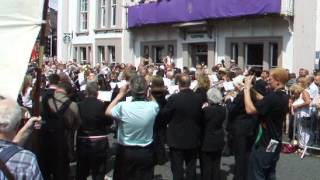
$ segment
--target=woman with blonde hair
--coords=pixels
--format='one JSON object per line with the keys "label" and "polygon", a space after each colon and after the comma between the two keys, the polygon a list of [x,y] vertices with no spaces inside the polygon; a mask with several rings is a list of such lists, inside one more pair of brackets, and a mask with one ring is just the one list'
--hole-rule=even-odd
{"label": "woman with blonde hair", "polygon": [[310,132],[309,127],[311,122],[310,109],[311,100],[310,95],[307,89],[306,88],[308,83],[307,78],[300,78],[298,84],[292,86],[290,89],[292,93],[293,97],[293,101],[291,107],[291,112],[294,116],[295,122],[297,124],[298,140],[301,146],[306,146],[310,139]]}
{"label": "woman with blonde hair", "polygon": [[197,77],[197,81],[198,81],[197,87],[195,91],[201,98],[203,103],[207,101],[207,92],[210,88],[210,80],[208,76],[208,75],[203,74],[199,74]]}
{"label": "woman with blonde hair", "polygon": [[[165,146],[166,132],[166,119],[159,113],[156,117],[154,127],[154,135],[155,163],[159,165],[163,165],[168,159],[167,158]],[[151,82],[150,88],[150,92],[152,96],[156,101],[159,106],[160,112],[167,102],[166,98],[165,97],[168,93],[165,87],[163,79],[161,76],[153,76]]]}
{"label": "woman with blonde hair", "polygon": [[29,112],[31,112],[32,108],[32,80],[33,80],[31,75],[26,75],[24,78],[24,80],[22,85],[20,94],[22,101],[22,106],[28,109]]}

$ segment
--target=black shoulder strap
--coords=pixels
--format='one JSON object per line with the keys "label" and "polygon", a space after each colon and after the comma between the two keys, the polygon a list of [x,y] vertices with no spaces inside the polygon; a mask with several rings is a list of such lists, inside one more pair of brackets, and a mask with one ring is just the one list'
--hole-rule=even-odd
{"label": "black shoulder strap", "polygon": [[13,156],[17,153],[21,151],[23,149],[15,145],[9,145],[11,146],[4,147],[2,151],[0,153],[0,160],[4,163],[5,163]]}
{"label": "black shoulder strap", "polygon": [[8,180],[14,180],[14,176],[10,171],[6,165],[1,161],[0,162],[0,169],[3,173],[5,177],[7,177]]}
{"label": "black shoulder strap", "polygon": [[14,175],[13,175],[5,164],[9,159],[17,153],[21,151],[23,149],[15,145],[9,145],[11,146],[4,147],[2,151],[0,153],[0,168],[4,174],[8,179],[9,180],[14,180]]}
{"label": "black shoulder strap", "polygon": [[63,103],[57,111],[57,112],[59,115],[63,115],[70,105],[71,104],[71,100],[67,100],[67,101]]}

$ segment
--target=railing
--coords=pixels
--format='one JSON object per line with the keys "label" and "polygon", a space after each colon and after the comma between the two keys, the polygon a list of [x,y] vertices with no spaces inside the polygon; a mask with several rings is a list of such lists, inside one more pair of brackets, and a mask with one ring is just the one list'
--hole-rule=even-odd
{"label": "railing", "polygon": [[281,14],[287,16],[293,16],[294,14],[294,0],[281,0]]}

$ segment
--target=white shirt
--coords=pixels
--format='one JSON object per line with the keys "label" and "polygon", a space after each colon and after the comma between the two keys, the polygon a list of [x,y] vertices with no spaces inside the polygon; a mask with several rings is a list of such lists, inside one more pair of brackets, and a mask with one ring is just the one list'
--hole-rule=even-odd
{"label": "white shirt", "polygon": [[312,100],[311,104],[313,105],[318,103],[317,102],[319,101],[319,89],[317,85],[313,82],[309,87],[308,91]]}

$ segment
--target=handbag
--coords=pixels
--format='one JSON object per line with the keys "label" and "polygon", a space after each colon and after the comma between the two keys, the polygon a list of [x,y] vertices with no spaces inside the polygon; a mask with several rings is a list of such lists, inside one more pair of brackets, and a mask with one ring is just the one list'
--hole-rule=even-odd
{"label": "handbag", "polygon": [[283,153],[284,153],[288,154],[293,153],[298,149],[297,145],[287,144],[282,144],[281,151]]}

